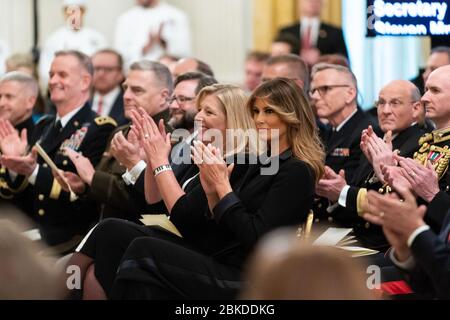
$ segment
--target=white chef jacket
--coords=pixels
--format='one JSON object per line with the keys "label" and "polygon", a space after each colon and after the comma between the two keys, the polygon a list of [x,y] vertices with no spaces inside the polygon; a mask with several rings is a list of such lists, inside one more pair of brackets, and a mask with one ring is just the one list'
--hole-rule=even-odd
{"label": "white chef jacket", "polygon": [[156,7],[146,8],[140,6],[136,6],[127,11],[120,16],[116,25],[115,42],[115,49],[124,56],[126,70],[132,63],[144,59],[156,61],[165,53],[161,46],[154,46],[144,57],[142,50],[148,42],[150,33],[157,33],[163,22],[162,38],[167,42],[167,48],[166,53],[177,57],[187,57],[191,55],[191,36],[188,18],[186,14],[177,8],[165,3],[159,3]]}
{"label": "white chef jacket", "polygon": [[77,50],[90,56],[97,52],[99,50],[107,48],[108,44],[106,38],[101,34],[95,30],[87,27],[84,27],[77,31],[72,29],[67,26],[64,26],[52,33],[45,43],[40,56],[39,72],[41,83],[47,86],[49,78],[49,73],[52,61],[53,61],[55,52],[61,50]]}
{"label": "white chef jacket", "polygon": [[10,54],[9,48],[6,42],[0,40],[0,75],[4,74],[6,71],[6,64],[5,66],[6,60]]}

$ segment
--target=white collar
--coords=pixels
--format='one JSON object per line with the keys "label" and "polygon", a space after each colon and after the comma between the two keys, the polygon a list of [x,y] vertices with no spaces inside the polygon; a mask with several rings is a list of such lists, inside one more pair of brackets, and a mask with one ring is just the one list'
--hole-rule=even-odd
{"label": "white collar", "polygon": [[335,131],[338,132],[339,132],[346,123],[357,113],[358,109],[356,108],[342,123],[335,128]]}
{"label": "white collar", "polygon": [[84,107],[82,106],[73,110],[64,116],[63,117],[59,117],[59,115],[56,116],[55,122],[57,122],[59,120],[61,123],[61,127],[64,128],[74,115]]}

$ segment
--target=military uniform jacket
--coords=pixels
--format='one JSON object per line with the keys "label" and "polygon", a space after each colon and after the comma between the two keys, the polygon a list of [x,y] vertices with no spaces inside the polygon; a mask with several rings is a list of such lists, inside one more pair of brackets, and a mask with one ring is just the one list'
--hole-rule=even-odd
{"label": "military uniform jacket", "polygon": [[[369,115],[358,109],[356,113],[350,118],[338,132],[332,132],[331,127],[321,132],[321,138],[325,146],[326,152],[326,157],[325,164],[331,168],[337,173],[344,168],[346,181],[352,181],[356,171],[359,168],[360,160],[363,155],[360,147],[361,133],[371,125],[376,129],[374,119]],[[320,221],[330,216],[326,210],[329,204],[328,199],[322,198],[317,198],[315,204],[314,209],[315,217]]]}
{"label": "military uniform jacket", "polygon": [[[100,207],[102,218],[110,218],[112,217],[125,219],[138,222],[141,214],[145,212],[140,212],[134,201],[130,194],[132,187],[126,185],[121,176],[126,172],[126,168],[119,163],[109,152],[110,145],[108,144],[107,150],[103,154],[100,162],[97,167],[90,187],[87,193],[87,198],[92,201],[95,201]],[[166,124],[169,116],[168,109],[152,117],[157,124],[162,118]],[[125,138],[128,134],[131,125],[125,125],[115,130],[110,136],[109,141],[111,141],[115,134],[120,131],[124,132]],[[170,133],[170,128],[166,126],[166,130]]]}
{"label": "military uniform jacket", "polygon": [[[54,178],[51,170],[41,157],[38,158],[39,169],[34,186],[28,184],[27,178],[19,176],[16,180],[16,184],[26,185],[29,192],[29,201],[33,203],[32,215],[39,224],[42,238],[52,245],[61,243],[70,239],[75,235],[84,233],[90,224],[97,216],[95,208],[78,200],[71,203],[69,193],[63,191],[58,183]],[[90,160],[93,165],[97,164],[100,160],[111,132],[116,126],[115,121],[108,117],[98,117],[92,112],[90,104],[86,103],[72,118],[59,133],[54,130],[55,116],[47,116],[37,123],[30,145],[32,146],[38,141],[59,169],[76,173],[75,167],[68,157],[63,154],[62,149],[67,147],[81,153]]]}
{"label": "military uniform jacket", "polygon": [[[332,214],[337,222],[345,226],[354,228],[355,233],[365,246],[373,248],[380,249],[387,245],[387,243],[381,229],[377,226],[372,225],[358,216],[357,211],[357,197],[361,188],[373,190],[377,190],[382,187],[374,173],[371,165],[364,154],[361,159],[359,168],[353,181],[349,183],[350,187],[347,194],[346,203],[346,208],[338,207]],[[414,125],[399,133],[392,142],[393,150],[398,150],[400,155],[404,157],[412,157],[419,147],[419,139],[424,133],[418,125]]]}
{"label": "military uniform jacket", "polygon": [[355,173],[359,166],[360,160],[362,156],[362,152],[360,148],[361,133],[371,125],[376,129],[377,128],[375,120],[369,115],[358,109],[356,113],[352,116],[338,132],[332,133],[331,129],[324,134],[323,138],[326,149],[326,165],[332,168],[336,173],[343,169],[345,170],[346,181],[352,181]]}
{"label": "military uniform jacket", "polygon": [[450,127],[439,129],[440,130],[435,130],[431,133],[425,134],[419,141],[420,147],[419,151],[414,155],[415,159],[423,164],[427,161],[432,162],[439,177],[439,185],[440,191],[428,205],[428,209],[425,220],[436,233],[440,231],[447,212],[450,207],[450,174],[448,170],[448,167],[450,159]]}

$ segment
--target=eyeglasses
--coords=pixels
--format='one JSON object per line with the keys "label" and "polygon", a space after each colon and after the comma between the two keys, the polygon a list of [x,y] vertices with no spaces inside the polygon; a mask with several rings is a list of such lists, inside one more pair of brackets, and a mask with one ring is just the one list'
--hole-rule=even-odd
{"label": "eyeglasses", "polygon": [[311,89],[309,92],[309,93],[312,98],[317,91],[322,98],[332,89],[334,88],[347,87],[351,87],[348,85],[323,85],[325,86],[320,86],[316,88]]}
{"label": "eyeglasses", "polygon": [[400,106],[405,104],[405,103],[397,99],[394,99],[390,101],[389,102],[381,99],[375,102],[375,106],[378,108],[383,108],[387,105],[391,105],[389,106],[394,109],[399,107]]}
{"label": "eyeglasses", "polygon": [[109,73],[111,72],[120,70],[120,67],[116,66],[112,67],[101,66],[97,66],[95,67],[94,68],[94,72],[99,72],[104,71],[105,73]]}
{"label": "eyeglasses", "polygon": [[194,101],[195,97],[176,96],[174,96],[172,97],[168,98],[167,101],[169,104],[170,105],[176,100],[179,105],[184,104],[188,102]]}

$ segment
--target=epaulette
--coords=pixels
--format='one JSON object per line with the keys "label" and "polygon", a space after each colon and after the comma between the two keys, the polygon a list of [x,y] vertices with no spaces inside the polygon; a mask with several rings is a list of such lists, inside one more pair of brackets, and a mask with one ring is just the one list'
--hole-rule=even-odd
{"label": "epaulette", "polygon": [[117,123],[113,118],[106,116],[100,116],[96,118],[95,117],[95,122],[98,126],[107,125],[105,124],[110,124],[116,127],[117,127]]}
{"label": "epaulette", "polygon": [[419,146],[421,146],[425,143],[427,143],[433,140],[433,134],[431,133],[426,133],[426,134],[422,136],[419,140]]}
{"label": "epaulette", "polygon": [[445,141],[450,140],[450,127],[449,127],[438,130],[436,130],[432,132],[434,143],[439,143]]}

